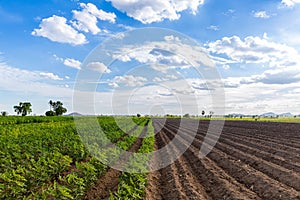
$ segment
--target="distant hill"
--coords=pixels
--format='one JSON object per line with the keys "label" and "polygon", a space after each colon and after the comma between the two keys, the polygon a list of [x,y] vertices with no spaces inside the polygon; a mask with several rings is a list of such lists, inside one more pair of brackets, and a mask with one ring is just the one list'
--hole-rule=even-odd
{"label": "distant hill", "polygon": [[263,117],[278,117],[276,116],[283,117],[293,117],[294,115],[289,112],[280,114],[277,114],[272,112],[268,112],[268,113],[261,114],[260,116]]}
{"label": "distant hill", "polygon": [[284,113],[278,115],[281,117],[293,117],[295,115],[293,115],[289,112],[288,113]]}
{"label": "distant hill", "polygon": [[233,113],[229,114],[229,116],[234,117],[244,117],[245,115],[244,114],[236,113]]}
{"label": "distant hill", "polygon": [[82,114],[75,112],[71,113],[64,116],[84,116]]}
{"label": "distant hill", "polygon": [[262,117],[276,117],[278,114],[272,112],[268,112],[263,114],[259,115]]}

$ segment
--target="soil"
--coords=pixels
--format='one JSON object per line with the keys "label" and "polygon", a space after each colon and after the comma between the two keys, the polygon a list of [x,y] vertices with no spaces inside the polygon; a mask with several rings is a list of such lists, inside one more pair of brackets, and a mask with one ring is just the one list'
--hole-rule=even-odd
{"label": "soil", "polygon": [[[149,174],[148,178],[149,180],[145,199],[259,199],[300,199],[300,124],[290,123],[253,122],[241,121],[226,121],[221,135],[217,143],[209,154],[203,158],[199,158],[199,151],[204,142],[208,142],[218,136],[213,134],[209,135],[205,138],[210,121],[200,121],[200,125],[197,131],[197,134],[189,148],[175,162],[164,168]],[[180,123],[180,119],[168,119],[164,125],[162,119],[153,119],[153,126],[158,132],[156,135],[156,148],[160,149],[173,140],[178,131],[179,124],[185,136],[177,138],[182,144],[186,144],[193,132],[190,120],[185,120]],[[179,147],[168,148],[170,154],[177,152]]]}

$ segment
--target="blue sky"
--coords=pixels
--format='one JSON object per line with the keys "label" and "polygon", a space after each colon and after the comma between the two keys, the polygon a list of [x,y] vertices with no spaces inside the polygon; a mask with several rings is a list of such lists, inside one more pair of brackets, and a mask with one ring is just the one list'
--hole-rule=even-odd
{"label": "blue sky", "polygon": [[[117,34],[142,28],[153,27],[171,29],[197,42],[202,49],[215,64],[224,85],[226,113],[238,113],[259,114],[270,111],[278,113],[289,112],[300,115],[300,28],[300,0],[226,0],[222,1],[212,0],[143,0],[139,1],[119,0],[95,0],[88,1],[66,0],[48,0],[8,1],[0,0],[0,110],[14,114],[12,107],[22,101],[30,101],[33,105],[33,114],[44,114],[49,107],[47,103],[50,99],[63,101],[69,112],[75,111],[86,113],[85,108],[75,110],[72,105],[74,88],[78,74],[86,66],[84,61],[98,45]],[[97,114],[130,114],[138,112],[146,114],[151,112],[181,114],[186,112],[197,114],[199,110],[214,111],[210,98],[210,93],[201,86],[206,83],[184,64],[169,65],[178,61],[177,57],[168,55],[164,52],[150,45],[143,48],[153,48],[141,55],[136,53],[117,59],[115,63],[109,66],[99,62],[88,65],[103,75],[94,95],[98,104],[93,108]],[[125,99],[121,107],[127,107],[127,111],[115,111],[112,105],[114,95],[119,97],[125,91],[131,94],[130,99]],[[178,102],[177,93],[195,96],[198,102],[196,111],[189,101]],[[161,67],[146,65],[154,60],[160,62],[167,59],[170,71],[163,72]],[[157,85],[148,85],[150,81],[160,83]],[[139,67],[140,71],[133,69],[139,65],[144,67]],[[179,105],[188,105],[178,109]],[[149,70],[153,72],[150,79]],[[172,39],[176,41],[175,35]]]}

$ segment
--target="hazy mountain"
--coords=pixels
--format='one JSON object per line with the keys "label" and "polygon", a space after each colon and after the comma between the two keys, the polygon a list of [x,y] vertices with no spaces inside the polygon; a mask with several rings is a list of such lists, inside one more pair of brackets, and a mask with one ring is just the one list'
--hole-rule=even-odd
{"label": "hazy mountain", "polygon": [[276,117],[277,115],[277,114],[272,112],[269,112],[262,114],[259,116],[266,117]]}
{"label": "hazy mountain", "polygon": [[283,117],[293,117],[294,115],[289,112],[280,114],[277,114],[272,112],[268,112],[263,114],[262,114],[259,116],[266,117],[278,117],[276,116]]}
{"label": "hazy mountain", "polygon": [[293,117],[295,115],[293,115],[289,112],[288,113],[284,113],[278,115],[281,117]]}
{"label": "hazy mountain", "polygon": [[64,116],[82,116],[82,114],[75,112],[71,113]]}
{"label": "hazy mountain", "polygon": [[240,116],[244,117],[246,115],[239,113],[232,113],[228,115],[231,115],[229,116],[236,117],[242,117]]}

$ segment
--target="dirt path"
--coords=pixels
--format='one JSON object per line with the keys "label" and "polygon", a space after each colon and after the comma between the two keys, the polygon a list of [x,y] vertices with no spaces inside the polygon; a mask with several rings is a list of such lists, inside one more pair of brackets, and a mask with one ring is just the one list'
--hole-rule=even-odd
{"label": "dirt path", "polygon": [[[111,168],[109,168],[107,172],[101,177],[98,180],[90,189],[86,194],[85,198],[83,199],[89,200],[93,200],[108,199],[110,195],[110,193],[112,193],[117,190],[119,181],[119,177],[122,173],[121,171]],[[146,125],[140,135],[140,136],[128,151],[131,152],[135,152],[139,149],[141,145],[143,140],[143,136],[146,134],[148,125]],[[122,161],[126,162],[126,159],[128,162],[129,158],[129,157],[125,158],[122,158]]]}

